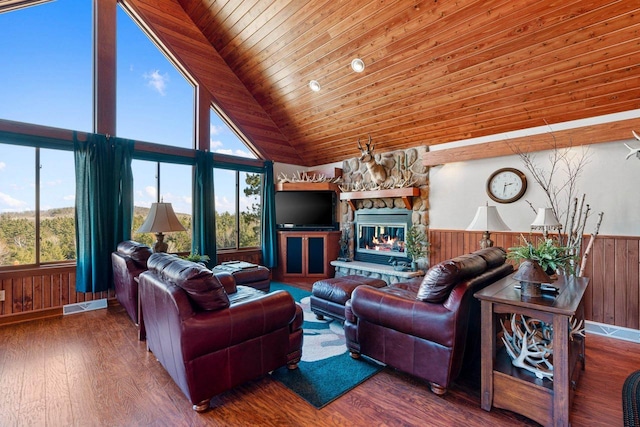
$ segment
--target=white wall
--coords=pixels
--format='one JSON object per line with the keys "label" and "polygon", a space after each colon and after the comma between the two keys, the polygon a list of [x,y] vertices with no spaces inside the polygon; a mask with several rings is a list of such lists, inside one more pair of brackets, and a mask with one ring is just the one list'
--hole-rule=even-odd
{"label": "white wall", "polygon": [[[487,203],[497,206],[499,212],[505,222],[514,231],[528,232],[535,214],[525,200],[529,201],[536,207],[547,207],[545,195],[524,165],[518,155],[454,163],[430,168],[430,229],[465,229],[473,218],[477,207]],[[584,232],[590,233],[593,229],[598,211],[604,211],[604,216],[599,233],[605,235],[623,235],[636,236],[640,235],[640,159],[635,157],[625,160],[628,151],[623,142],[633,147],[640,147],[640,141],[633,139],[629,140],[571,148],[571,155],[580,155],[585,148],[590,162],[584,166],[582,175],[577,182],[578,194],[586,193],[586,201],[592,207],[592,214]],[[486,193],[486,182],[491,173],[502,167],[515,167],[527,175],[528,187],[522,199],[510,204],[501,204],[493,202]],[[544,169],[549,170],[549,151],[535,153],[535,164]]]}
{"label": "white wall", "polygon": [[286,164],[284,163],[274,162],[274,174],[277,182],[278,175],[279,176],[281,172],[290,177],[297,171],[303,171],[309,169],[302,166]]}

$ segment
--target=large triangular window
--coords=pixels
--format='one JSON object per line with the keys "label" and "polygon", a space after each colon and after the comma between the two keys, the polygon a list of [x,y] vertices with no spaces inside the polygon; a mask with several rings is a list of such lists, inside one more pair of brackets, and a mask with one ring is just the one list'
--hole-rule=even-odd
{"label": "large triangular window", "polygon": [[[162,51],[159,46],[141,27],[133,15],[119,6],[117,16],[117,136],[146,142],[190,149],[194,148],[194,117],[195,87],[181,71]],[[155,236],[149,233],[136,233],[139,227],[146,218],[152,203],[161,201],[170,203],[187,232],[169,233],[165,238],[169,252],[189,252],[191,248],[192,182],[192,167],[179,162],[134,160],[132,164],[134,180],[134,216],[132,234],[134,239],[150,245],[155,241]]]}

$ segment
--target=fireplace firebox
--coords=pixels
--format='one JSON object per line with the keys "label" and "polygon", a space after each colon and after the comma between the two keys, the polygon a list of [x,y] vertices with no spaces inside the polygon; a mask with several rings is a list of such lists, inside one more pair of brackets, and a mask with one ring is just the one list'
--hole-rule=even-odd
{"label": "fireplace firebox", "polygon": [[407,231],[411,226],[411,211],[403,209],[378,208],[380,209],[362,209],[357,211],[355,215],[355,238],[354,245],[355,251],[354,260],[383,264],[388,264],[392,258],[398,261],[409,261],[405,247],[405,238]]}

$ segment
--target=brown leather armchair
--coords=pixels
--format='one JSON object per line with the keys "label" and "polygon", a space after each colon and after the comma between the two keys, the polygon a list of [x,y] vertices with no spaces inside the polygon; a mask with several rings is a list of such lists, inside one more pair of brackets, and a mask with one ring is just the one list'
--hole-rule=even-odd
{"label": "brown leather armchair", "polygon": [[388,286],[380,289],[368,286],[357,286],[345,307],[345,334],[348,348],[354,358],[365,355],[397,369],[428,381],[434,394],[442,395],[458,376],[464,366],[469,366],[474,358],[479,358],[480,322],[479,301],[472,297],[474,293],[512,272],[513,266],[505,262],[507,253],[501,248],[489,248],[445,261],[430,268],[424,278]]}
{"label": "brown leather armchair", "polygon": [[191,402],[195,411],[203,411],[207,409],[213,396],[286,365],[295,370],[302,354],[302,309],[286,291],[278,291],[268,294],[250,287],[236,285],[233,276],[225,272],[213,274],[205,267],[168,254],[156,253],[148,261],[149,270],[140,275],[140,287],[141,307],[144,313],[148,347]]}
{"label": "brown leather armchair", "polygon": [[136,325],[140,326],[141,322],[138,310],[138,284],[136,280],[141,273],[147,270],[147,261],[153,252],[148,246],[131,240],[120,242],[115,252],[111,255],[112,263],[114,287],[117,300],[125,309],[127,313]]}

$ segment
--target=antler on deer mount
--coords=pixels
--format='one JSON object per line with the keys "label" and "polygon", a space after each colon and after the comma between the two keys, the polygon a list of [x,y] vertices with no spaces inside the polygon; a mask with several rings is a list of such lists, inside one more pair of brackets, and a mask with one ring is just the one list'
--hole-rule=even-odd
{"label": "antler on deer mount", "polygon": [[376,145],[371,145],[372,140],[370,135],[368,135],[368,141],[369,142],[365,143],[366,148],[363,148],[360,142],[360,138],[358,138],[357,143],[359,149],[361,153],[360,161],[365,164],[370,174],[372,181],[379,185],[380,185],[386,180],[387,176],[386,170],[382,164],[376,162],[375,158],[373,153]]}

